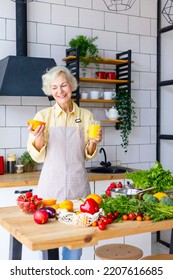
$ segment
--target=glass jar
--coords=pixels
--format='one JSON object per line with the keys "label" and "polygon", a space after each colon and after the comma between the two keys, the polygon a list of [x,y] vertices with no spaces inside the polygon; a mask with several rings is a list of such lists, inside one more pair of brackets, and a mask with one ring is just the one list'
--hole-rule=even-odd
{"label": "glass jar", "polygon": [[7,158],[7,173],[15,173],[16,158],[16,154],[9,154]]}
{"label": "glass jar", "polygon": [[15,167],[16,173],[18,173],[19,174],[24,172],[24,165],[22,164],[16,164]]}

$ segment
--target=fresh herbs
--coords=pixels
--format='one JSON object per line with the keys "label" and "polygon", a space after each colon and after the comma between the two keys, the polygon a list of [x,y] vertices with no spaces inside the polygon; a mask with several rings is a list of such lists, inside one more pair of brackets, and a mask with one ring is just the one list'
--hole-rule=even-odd
{"label": "fresh herbs", "polygon": [[[95,59],[100,58],[99,53],[99,51],[97,45],[93,43],[99,38],[97,37],[93,37],[91,38],[83,35],[79,35],[75,37],[77,38],[72,38],[69,43],[70,47],[75,47],[79,49],[79,56],[80,60],[83,70],[83,74],[85,77],[86,73],[86,68],[90,63],[93,59]],[[98,71],[98,67],[99,68],[97,63],[95,63]]]}
{"label": "fresh herbs", "polygon": [[134,101],[131,97],[129,92],[127,88],[122,88],[117,91],[115,99],[116,105],[117,111],[118,109],[119,120],[121,121],[119,125],[120,133],[120,135],[122,139],[122,143],[121,145],[125,152],[127,152],[127,148],[129,144],[129,136],[133,127],[135,126],[136,113],[134,109]]}
{"label": "fresh herbs", "polygon": [[137,212],[142,213],[144,212],[144,204],[142,200],[137,199],[126,196],[121,195],[115,198],[111,197],[104,198],[102,204],[101,202],[100,208],[103,208],[106,214],[110,212],[113,213],[116,211],[117,212],[121,215],[118,217],[120,217],[124,214],[128,214],[132,212],[133,213]]}
{"label": "fresh herbs", "polygon": [[170,170],[164,170],[161,164],[162,163],[160,163],[156,161],[155,166],[148,170],[138,170],[134,172],[127,172],[126,175],[126,179],[131,179],[133,182],[135,187],[145,189],[151,186],[155,186],[154,192],[163,192],[167,190],[169,190],[173,188],[173,177]]}
{"label": "fresh herbs", "polygon": [[172,219],[173,217],[173,206],[170,206],[159,203],[148,203],[145,208],[146,208],[145,212],[150,218],[153,222],[154,222],[167,219]]}
{"label": "fresh herbs", "polygon": [[172,219],[173,217],[173,206],[170,206],[159,203],[152,202],[148,202],[134,198],[132,198],[125,196],[120,196],[116,198],[108,197],[109,198],[104,198],[102,204],[99,206],[104,210],[105,214],[117,212],[119,214],[117,219],[115,220],[118,222],[122,221],[123,217],[123,215],[127,215],[131,213],[135,214],[140,213],[143,217],[148,216],[149,216],[152,221],[154,222],[167,219]]}

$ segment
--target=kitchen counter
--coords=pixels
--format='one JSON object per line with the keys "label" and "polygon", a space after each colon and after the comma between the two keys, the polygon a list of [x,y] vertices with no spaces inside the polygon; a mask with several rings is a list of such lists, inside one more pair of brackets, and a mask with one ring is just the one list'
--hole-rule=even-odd
{"label": "kitchen counter", "polygon": [[[4,188],[22,186],[30,186],[37,185],[38,183],[39,178],[40,174],[40,171],[35,171],[37,172],[32,172],[17,174],[8,174],[0,175],[0,188]],[[118,174],[108,174],[92,173],[88,173],[88,177],[90,182],[94,181],[98,181],[111,180],[125,179],[125,175],[124,173]]]}
{"label": "kitchen counter", "polygon": [[[138,222],[136,221],[127,221],[120,223],[114,223],[107,225],[107,229],[103,231],[99,230],[98,227],[79,227],[59,222],[57,220],[49,222],[43,225],[37,225],[33,220],[33,215],[26,214],[22,213],[18,207],[14,206],[15,207],[4,207],[0,208],[0,225],[9,232],[14,239],[15,243],[17,242],[18,250],[22,245],[22,244],[29,248],[30,250],[35,251],[39,250],[43,251],[65,246],[71,249],[79,248],[88,246],[92,246],[97,244],[99,240],[114,238],[124,236],[149,232],[155,232],[159,230],[164,230],[173,228],[173,219],[169,220],[165,220],[157,222],[147,221]],[[171,239],[170,251],[172,254],[173,246],[173,239]],[[19,252],[16,247],[17,252]]]}

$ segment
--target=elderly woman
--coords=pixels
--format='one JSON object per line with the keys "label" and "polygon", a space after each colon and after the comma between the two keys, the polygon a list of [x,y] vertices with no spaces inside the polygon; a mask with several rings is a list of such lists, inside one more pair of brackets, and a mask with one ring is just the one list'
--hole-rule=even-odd
{"label": "elderly woman", "polygon": [[[35,115],[34,119],[42,121],[46,123],[46,125],[40,125],[34,132],[32,129],[32,125],[29,125],[29,133],[30,131],[27,147],[28,151],[33,159],[37,162],[44,162],[38,185],[38,191],[41,196],[46,199],[56,197],[58,201],[62,201],[66,199],[72,200],[81,197],[86,197],[90,192],[89,183],[85,166],[85,160],[91,159],[96,155],[97,149],[97,145],[102,139],[102,132],[100,128],[98,131],[98,137],[93,139],[89,139],[88,134],[88,127],[90,123],[94,118],[92,113],[88,110],[77,106],[77,104],[72,101],[72,91],[76,90],[78,85],[75,78],[66,67],[60,67],[56,66],[42,76],[42,88],[45,94],[49,96],[52,95],[56,102],[54,106],[41,110]],[[63,259],[80,259],[82,253],[82,249],[74,250],[70,250],[66,248],[63,248]]]}

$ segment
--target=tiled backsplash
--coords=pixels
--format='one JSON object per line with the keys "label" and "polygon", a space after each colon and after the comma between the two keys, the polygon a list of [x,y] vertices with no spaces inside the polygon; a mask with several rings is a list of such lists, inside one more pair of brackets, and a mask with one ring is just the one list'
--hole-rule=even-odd
{"label": "tiled backsplash", "polygon": [[[132,8],[124,12],[118,13],[109,11],[103,1],[99,0],[44,0],[36,2],[27,3],[28,31],[28,56],[39,57],[49,57],[54,58],[57,64],[63,65],[62,58],[65,57],[65,50],[68,46],[69,40],[77,35],[81,34],[89,36],[98,36],[97,44],[99,48],[101,56],[109,58],[115,58],[117,53],[128,49],[132,49],[132,79],[134,82],[132,85],[132,97],[135,102],[135,108],[137,115],[135,127],[130,135],[128,152],[125,154],[121,146],[121,139],[119,131],[115,129],[114,124],[103,124],[103,140],[99,147],[103,146],[106,151],[108,160],[116,164],[121,163],[133,167],[146,169],[153,165],[156,157],[156,43],[156,1],[152,0],[136,1]],[[8,153],[16,153],[18,157],[26,150],[26,144],[28,136],[28,132],[26,123],[28,119],[33,118],[36,112],[41,109],[51,105],[47,97],[18,97],[0,96],[0,155],[6,157]],[[16,54],[15,29],[15,3],[11,1],[0,0],[0,60],[7,56]],[[90,109],[97,118],[101,119],[106,118],[104,108],[112,106],[101,104],[83,103],[80,105]],[[97,157],[92,162],[87,162],[87,165],[96,164],[103,160],[103,155],[98,153]],[[93,76],[95,69],[91,67],[89,75]],[[89,90],[88,85],[80,90]],[[104,69],[108,66],[100,66]],[[113,69],[112,65],[109,69]]]}

